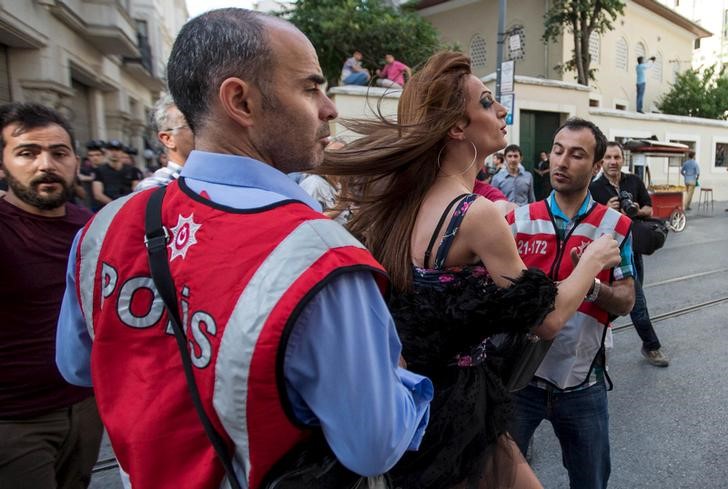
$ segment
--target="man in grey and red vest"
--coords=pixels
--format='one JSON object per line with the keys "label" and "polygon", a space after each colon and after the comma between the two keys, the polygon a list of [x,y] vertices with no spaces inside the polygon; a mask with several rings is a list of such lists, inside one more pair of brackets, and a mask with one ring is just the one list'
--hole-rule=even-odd
{"label": "man in grey and red vest", "polygon": [[321,433],[336,459],[354,473],[369,476],[387,472],[408,449],[417,449],[427,423],[432,382],[399,367],[401,346],[381,292],[386,283],[384,271],[364,247],[341,226],[320,214],[320,206],[285,174],[309,170],[321,162],[336,109],[322,89],[325,80],[312,44],[300,31],[286,21],[247,10],[231,8],[209,11],[189,21],[179,33],[169,58],[167,76],[170,92],[194,134],[195,146],[177,180],[162,188],[138,192],[108,204],[79,235],[71,253],[66,307],[60,317],[57,362],[68,381],[96,388],[99,410],[121,467],[130,475],[133,489],[226,488],[230,483],[208,439],[188,393],[181,359],[159,291],[152,280],[145,245],[144,211],[152,195],[165,191],[160,213],[169,237],[165,247],[192,369],[204,410],[232,456],[232,470],[241,487],[261,488],[272,468],[307,438]]}
{"label": "man in grey and red vest", "polygon": [[38,489],[88,487],[101,442],[102,428],[91,389],[70,385],[61,377],[55,363],[56,327],[64,291],[67,259],[74,237],[92,215],[88,210],[67,202],[78,168],[71,125],[53,109],[37,104],[12,103],[0,106],[0,146],[3,167],[9,184],[8,192],[0,200],[0,370],[0,487]]}
{"label": "man in grey and red vest", "polygon": [[609,331],[610,316],[629,314],[634,302],[634,291],[630,218],[594,201],[588,191],[590,181],[601,165],[608,140],[594,123],[580,119],[569,119],[556,133],[550,156],[552,194],[548,198],[519,208],[507,216],[515,237],[520,255],[527,266],[540,268],[558,282],[570,275],[580,255],[590,243],[605,234],[612,235],[620,245],[621,261],[619,266],[601,272],[578,311],[571,317],[556,338],[528,386],[515,394],[515,421],[511,434],[524,453],[535,430],[544,418],[550,421],[561,444],[564,465],[568,471],[571,489],[606,489],[610,471],[607,398],[606,393],[609,380],[606,372],[605,339]]}

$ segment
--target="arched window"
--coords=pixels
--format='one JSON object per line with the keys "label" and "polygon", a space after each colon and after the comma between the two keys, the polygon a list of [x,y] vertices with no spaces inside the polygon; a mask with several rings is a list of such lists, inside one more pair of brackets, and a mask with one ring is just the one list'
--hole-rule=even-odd
{"label": "arched window", "polygon": [[663,57],[662,53],[658,52],[655,57],[654,65],[651,70],[652,71],[652,75],[655,80],[662,81],[663,79]]}
{"label": "arched window", "polygon": [[591,56],[592,63],[596,65],[600,64],[600,39],[599,34],[595,31],[593,31],[589,39],[589,53]]}
{"label": "arched window", "polygon": [[470,46],[470,55],[472,66],[475,68],[485,68],[487,60],[487,56],[486,41],[481,35],[477,34],[471,39]]}
{"label": "arched window", "polygon": [[628,71],[629,61],[628,43],[624,38],[620,38],[616,44],[616,68],[622,70]]}
{"label": "arched window", "polygon": [[635,48],[635,59],[630,61],[636,64],[636,59],[641,56],[645,58],[647,50],[646,47],[643,42],[638,42]]}

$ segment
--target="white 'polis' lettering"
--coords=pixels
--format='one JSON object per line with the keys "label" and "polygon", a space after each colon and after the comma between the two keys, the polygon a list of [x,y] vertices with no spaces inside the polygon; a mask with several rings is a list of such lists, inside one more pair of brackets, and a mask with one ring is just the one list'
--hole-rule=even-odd
{"label": "white 'polis' lettering", "polygon": [[[164,302],[156,288],[151,277],[140,276],[127,280],[121,285],[116,303],[116,311],[123,324],[133,329],[144,329],[157,325],[162,318],[164,311]],[[185,334],[191,331],[191,338],[188,334],[191,361],[194,366],[201,369],[209,366],[212,356],[212,345],[207,335],[214,336],[218,333],[216,322],[210,314],[204,311],[195,311],[190,318],[189,311],[190,288],[185,285],[180,292],[181,297],[180,304],[182,327]],[[101,304],[112,295],[116,290],[119,283],[117,270],[107,263],[102,263]],[[140,306],[139,299],[144,293],[152,295],[152,299],[145,308]],[[166,320],[164,332],[169,335],[174,335],[171,320]]]}

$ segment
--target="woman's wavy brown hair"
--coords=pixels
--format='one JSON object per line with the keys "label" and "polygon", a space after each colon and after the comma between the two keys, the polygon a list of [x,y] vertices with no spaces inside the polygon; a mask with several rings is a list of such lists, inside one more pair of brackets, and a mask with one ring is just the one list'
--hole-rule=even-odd
{"label": "woman's wavy brown hair", "polygon": [[444,51],[433,55],[405,86],[399,101],[397,121],[391,121],[380,114],[375,120],[354,120],[342,122],[346,127],[362,136],[339,151],[327,153],[323,163],[315,173],[342,177],[341,205],[354,207],[353,216],[348,225],[351,232],[360,239],[387,270],[396,290],[406,290],[411,286],[412,274],[411,238],[418,212],[426,194],[435,181],[439,170],[437,162],[438,154],[447,142],[448,132],[458,121],[467,120],[465,113],[467,99],[464,81],[471,72],[470,59],[459,52]]}

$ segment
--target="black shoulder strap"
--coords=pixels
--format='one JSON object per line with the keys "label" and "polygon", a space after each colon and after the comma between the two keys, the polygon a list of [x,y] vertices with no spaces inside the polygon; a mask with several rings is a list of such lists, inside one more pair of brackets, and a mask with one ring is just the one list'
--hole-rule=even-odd
{"label": "black shoulder strap", "polygon": [[470,194],[461,194],[452,200],[448,205],[441,216],[438,222],[424,255],[424,268],[429,268],[429,262],[431,257],[432,249],[439,234],[439,232],[443,225],[445,220],[448,216],[450,211],[455,204],[461,199],[465,197]]}
{"label": "black shoulder strap", "polygon": [[162,203],[167,186],[163,186],[154,191],[146,206],[145,221],[145,244],[147,248],[150,269],[153,281],[166,306],[180,353],[188,389],[199,418],[208,437],[224,467],[229,483],[233,489],[242,489],[236,477],[232,464],[232,458],[222,437],[215,429],[211,421],[204,410],[194,376],[188,350],[186,334],[182,330],[175,287],[169,266],[167,251],[168,233],[162,222]]}

